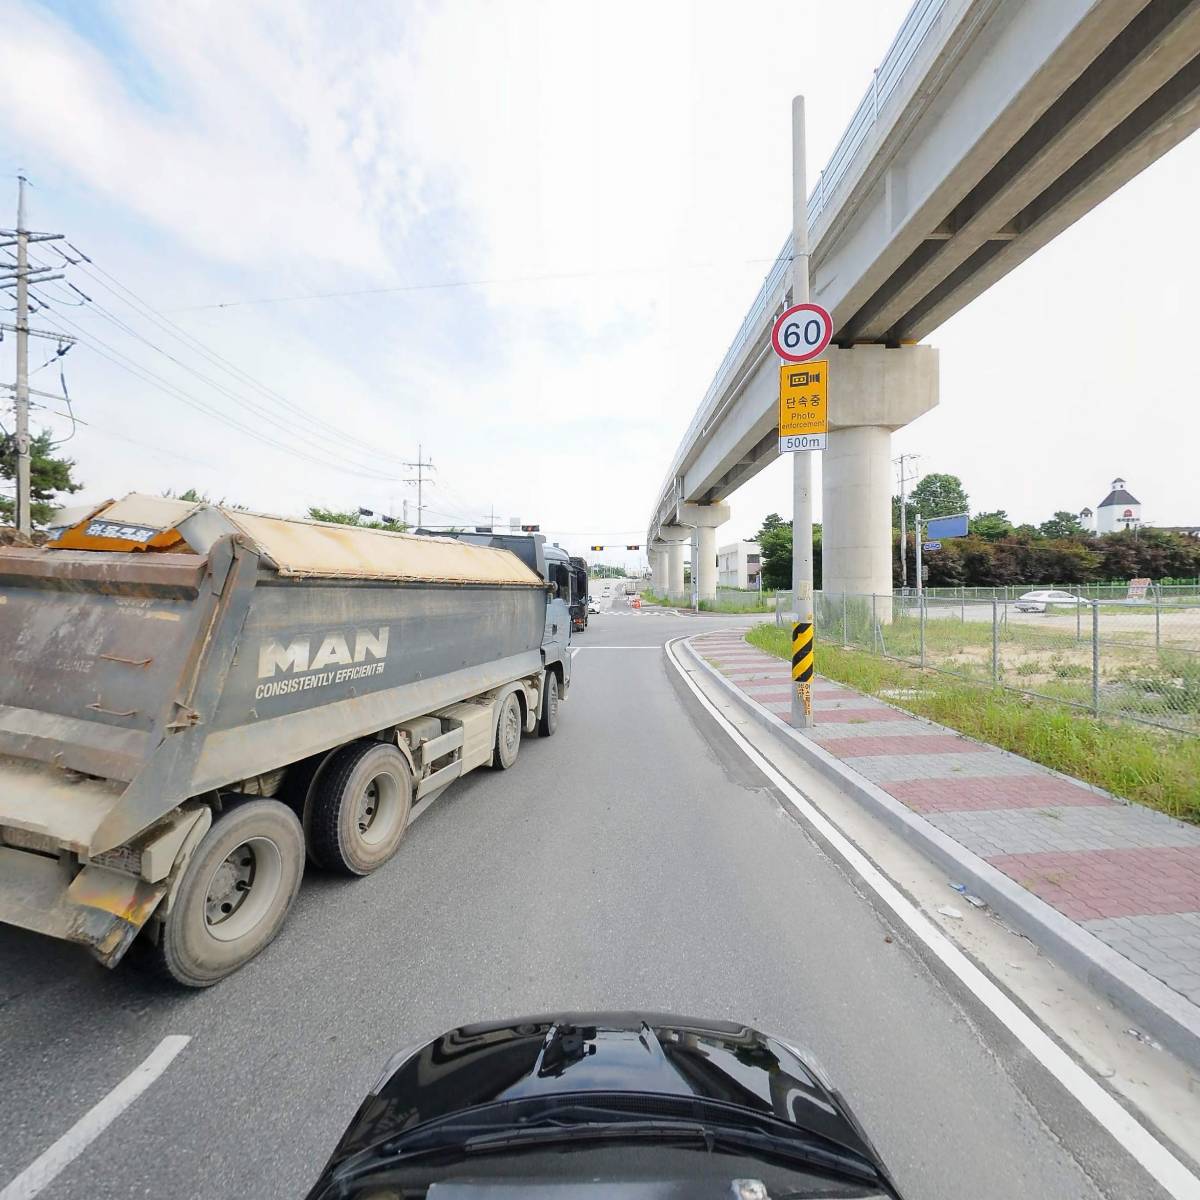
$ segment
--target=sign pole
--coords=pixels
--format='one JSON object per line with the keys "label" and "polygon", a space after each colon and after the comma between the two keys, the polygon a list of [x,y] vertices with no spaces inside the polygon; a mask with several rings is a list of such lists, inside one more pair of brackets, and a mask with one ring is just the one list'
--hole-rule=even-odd
{"label": "sign pole", "polygon": [[915,516],[915,555],[916,577],[916,588],[919,599],[924,591],[922,555],[922,516],[918,512]]}
{"label": "sign pole", "polygon": [[[814,726],[811,693],[814,670],[813,573],[812,454],[793,453],[793,586],[796,616],[792,632],[792,672],[791,723],[796,729]],[[809,257],[805,149],[805,102],[803,96],[795,96],[792,105],[793,204],[792,305],[809,301]]]}

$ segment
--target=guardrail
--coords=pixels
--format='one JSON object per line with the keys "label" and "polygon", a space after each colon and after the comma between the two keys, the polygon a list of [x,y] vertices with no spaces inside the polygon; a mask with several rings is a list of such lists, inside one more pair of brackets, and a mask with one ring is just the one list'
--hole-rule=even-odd
{"label": "guardrail", "polygon": [[[807,205],[810,230],[814,224],[876,123],[882,107],[898,87],[909,64],[913,61],[948,0],[915,0],[865,94],[809,196]],[[786,287],[787,269],[791,260],[792,237],[790,233],[724,356],[679,446],[661,490],[651,524],[661,519],[663,506],[673,495],[673,480],[694,437],[711,417],[710,408],[726,387],[731,370],[739,362],[748,342],[756,336],[766,311],[773,311]]]}

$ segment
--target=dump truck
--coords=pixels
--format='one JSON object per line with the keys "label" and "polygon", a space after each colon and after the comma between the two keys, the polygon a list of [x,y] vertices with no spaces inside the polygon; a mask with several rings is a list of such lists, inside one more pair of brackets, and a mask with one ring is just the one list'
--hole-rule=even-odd
{"label": "dump truck", "polygon": [[246,963],[275,938],[297,893],[306,862],[352,877],[370,874],[396,855],[409,821],[454,780],[479,766],[513,767],[524,734],[553,735],[570,682],[570,566],[565,553],[536,537],[524,540],[521,552],[451,539],[280,518],[222,506],[134,494],[58,518],[43,547],[0,547],[0,922],[80,944],[110,968],[130,949],[183,986],[207,987]]}

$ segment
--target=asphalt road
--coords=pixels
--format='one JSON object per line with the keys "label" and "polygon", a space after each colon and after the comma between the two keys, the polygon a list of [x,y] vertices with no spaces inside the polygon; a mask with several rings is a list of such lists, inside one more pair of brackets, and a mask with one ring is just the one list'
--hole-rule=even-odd
{"label": "asphalt road", "polygon": [[811,1048],[843,1090],[910,1198],[1152,1196],[1130,1164],[1028,1057],[897,928],[786,812],[764,779],[732,746],[669,668],[660,647],[668,638],[731,622],[717,618],[629,612],[622,597],[579,638],[574,682],[554,739],[527,738],[512,771],[479,771],[453,787],[414,823],[396,860],[368,879],[348,883],[311,872],[281,936],[256,962],[212,990],[179,994],[123,969],[108,973],[71,948],[0,928],[0,1190],[172,1033],[193,1039],[144,1095],[40,1194],[46,1198],[300,1196],[390,1053],[460,1023],[563,1008],[649,1008],[745,1021]]}

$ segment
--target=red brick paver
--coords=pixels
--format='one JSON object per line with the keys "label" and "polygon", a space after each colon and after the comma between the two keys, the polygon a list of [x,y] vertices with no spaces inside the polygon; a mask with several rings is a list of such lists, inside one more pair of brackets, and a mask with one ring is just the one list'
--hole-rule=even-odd
{"label": "red brick paver", "polygon": [[1200,911],[1200,847],[1159,847],[1092,851],[1054,852],[993,856],[987,861],[1074,920]]}
{"label": "red brick paver", "polygon": [[894,737],[829,737],[819,736],[819,728],[811,736],[826,750],[842,758],[882,755],[892,755],[901,756],[938,753],[989,753],[989,749],[952,734],[936,734]]}
{"label": "red brick paver", "polygon": [[1043,774],[1031,774],[1027,776],[1008,776],[984,778],[934,779],[896,781],[885,784],[885,790],[917,812],[971,811],[1081,805],[1091,806],[1110,805],[1116,802],[1080,785]]}
{"label": "red brick paver", "polygon": [[866,722],[889,721],[907,721],[911,719],[907,713],[864,699],[860,706],[825,710],[819,713],[819,727],[831,724],[854,724]]}
{"label": "red brick paver", "polygon": [[[966,854],[977,855],[1119,953],[1194,1004],[1200,1005],[1200,843],[1193,829],[1167,817],[1110,798],[1015,755],[978,743],[841,685],[821,678],[812,689],[819,706],[814,727],[802,733],[960,844]],[[693,639],[694,648],[716,660],[718,670],[751,701],[789,723],[792,694],[788,663],[720,636],[720,645],[708,634]],[[889,721],[886,734],[854,728],[856,723]]]}

